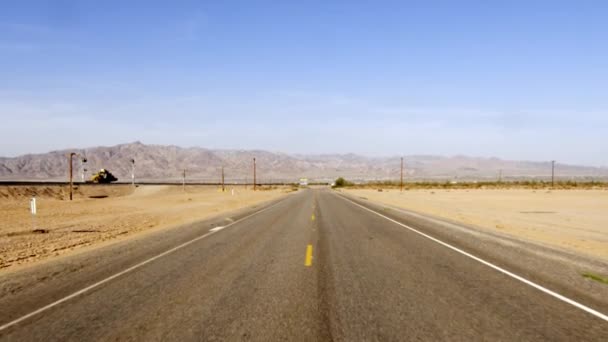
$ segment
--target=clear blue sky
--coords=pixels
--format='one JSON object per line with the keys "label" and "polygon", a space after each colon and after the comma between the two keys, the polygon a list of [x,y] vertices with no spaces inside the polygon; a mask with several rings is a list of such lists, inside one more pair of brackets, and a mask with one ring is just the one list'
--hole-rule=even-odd
{"label": "clear blue sky", "polygon": [[108,145],[139,140],[150,143],[217,148],[263,149],[293,153],[356,153],[368,155],[426,154],[492,156],[513,159],[546,160],[608,166],[608,2],[604,1],[291,1],[23,1],[1,1],[0,7],[0,155],[9,156],[61,148]]}

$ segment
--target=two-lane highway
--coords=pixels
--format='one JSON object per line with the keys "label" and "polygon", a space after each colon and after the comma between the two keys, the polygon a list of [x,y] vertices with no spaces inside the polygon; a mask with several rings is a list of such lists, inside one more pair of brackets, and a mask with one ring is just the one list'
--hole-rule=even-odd
{"label": "two-lane highway", "polygon": [[49,301],[40,300],[36,307],[19,307],[21,292],[0,297],[0,304],[13,311],[2,313],[0,340],[21,341],[50,340],[67,341],[99,340],[304,341],[399,341],[416,340],[597,341],[608,340],[608,323],[599,309],[595,315],[414,231],[404,228],[403,224],[329,190],[305,190],[223,228],[219,227],[127,267],[118,267],[112,275],[99,278],[70,295],[55,298],[52,288],[41,286],[39,292],[48,295]]}

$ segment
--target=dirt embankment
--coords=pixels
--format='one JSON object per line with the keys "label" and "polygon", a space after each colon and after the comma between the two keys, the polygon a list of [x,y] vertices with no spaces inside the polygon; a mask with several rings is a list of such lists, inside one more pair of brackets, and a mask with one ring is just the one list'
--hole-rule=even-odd
{"label": "dirt embankment", "polygon": [[382,189],[384,190],[342,190],[349,194],[385,204],[445,218],[492,231],[497,231],[516,237],[550,246],[556,247],[608,261],[608,191],[604,190],[447,190],[415,190],[403,191]]}
{"label": "dirt embankment", "polygon": [[[69,198],[69,190],[68,186],[52,185],[24,185],[22,186],[0,186],[0,200],[11,200],[30,199],[34,197],[42,199],[47,199],[64,200]],[[73,199],[93,198],[118,197],[128,195],[134,193],[134,188],[130,185],[125,184],[115,185],[98,185],[89,184],[85,185],[75,185],[73,188]]]}
{"label": "dirt embankment", "polygon": [[[126,185],[85,185],[75,188],[73,201],[68,201],[67,187],[55,186],[16,186],[0,187],[0,270],[20,264],[34,262],[48,257],[62,254],[84,246],[96,245],[102,242],[131,235],[138,232],[167,227],[198,221],[223,212],[242,208],[283,196],[290,188],[280,188],[255,192],[241,188],[235,188],[234,195],[230,187],[227,192],[220,192],[216,186],[187,186],[184,192],[181,186],[141,186],[136,188]],[[37,199],[37,213],[35,217],[31,215],[29,202],[34,195]]]}

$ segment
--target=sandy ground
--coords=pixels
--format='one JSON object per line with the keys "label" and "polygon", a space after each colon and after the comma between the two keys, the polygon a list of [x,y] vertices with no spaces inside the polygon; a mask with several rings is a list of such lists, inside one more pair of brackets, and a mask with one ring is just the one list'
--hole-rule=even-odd
{"label": "sandy ground", "polygon": [[[133,235],[134,233],[175,226],[204,219],[223,212],[234,210],[277,198],[286,194],[291,189],[285,188],[252,192],[241,187],[236,189],[233,196],[230,188],[224,193],[220,192],[217,187],[205,186],[187,186],[185,193],[181,186],[141,186],[136,188],[126,185],[112,185],[110,186],[82,186],[75,191],[73,202],[67,201],[67,194],[64,187],[55,186],[19,187],[0,187],[0,270],[11,268],[16,265],[32,262],[67,253],[79,248]],[[29,200],[34,194],[37,198],[37,206],[38,212],[35,218],[30,214]]]}
{"label": "sandy ground", "polygon": [[409,190],[402,193],[398,190],[366,190],[349,189],[344,191],[349,194],[385,204],[441,217],[486,229],[496,231],[527,240],[572,251],[596,258],[608,260],[608,191],[604,190],[428,190]]}

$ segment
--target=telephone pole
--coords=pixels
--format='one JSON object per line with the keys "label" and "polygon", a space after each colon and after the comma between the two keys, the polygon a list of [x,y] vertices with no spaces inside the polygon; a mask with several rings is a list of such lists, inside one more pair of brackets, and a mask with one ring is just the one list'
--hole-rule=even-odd
{"label": "telephone pole", "polygon": [[403,161],[403,157],[401,157],[401,166],[400,183],[400,191],[403,192],[403,166],[404,162]]}
{"label": "telephone pole", "polygon": [[186,173],[186,169],[183,169],[182,180],[183,180],[182,184],[183,182],[183,192],[185,192],[185,185]]}
{"label": "telephone pole", "polygon": [[132,180],[132,185],[134,188],[135,184],[134,182],[135,176],[135,160],[133,159],[130,160],[132,164],[132,174],[131,172]]}
{"label": "telephone pole", "polygon": [[253,191],[257,190],[256,189],[256,159],[254,156],[253,161]]}
{"label": "telephone pole", "polygon": [[81,160],[81,182],[84,183],[85,183],[85,173],[87,170],[86,168],[87,158],[82,157]]}
{"label": "telephone pole", "polygon": [[72,151],[69,155],[68,159],[69,161],[69,200],[71,201],[73,198],[73,165],[72,160],[73,162],[73,156],[77,154],[73,152]]}
{"label": "telephone pole", "polygon": [[221,178],[222,192],[226,191],[225,190],[224,173],[224,168],[222,165],[221,172]]}
{"label": "telephone pole", "polygon": [[552,181],[551,179],[552,184],[552,188],[554,187],[555,173],[555,160],[552,160]]}

